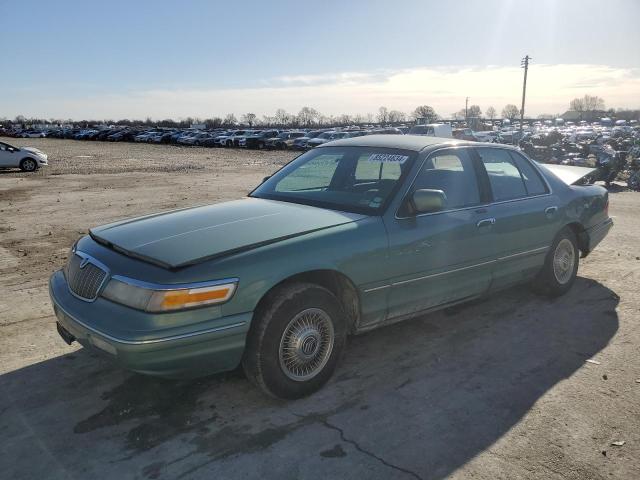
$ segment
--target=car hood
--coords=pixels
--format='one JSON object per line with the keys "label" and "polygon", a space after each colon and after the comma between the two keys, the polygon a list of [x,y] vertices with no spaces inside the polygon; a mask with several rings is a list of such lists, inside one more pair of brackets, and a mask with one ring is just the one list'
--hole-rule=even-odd
{"label": "car hood", "polygon": [[179,210],[126,220],[91,229],[90,234],[95,241],[127,255],[167,268],[178,268],[250,249],[324,229],[363,219],[363,215],[341,212],[298,204],[253,198],[246,199]]}
{"label": "car hood", "polygon": [[596,169],[592,168],[566,165],[546,164],[542,164],[542,167],[550,171],[561,180],[568,185],[573,185],[577,183]]}
{"label": "car hood", "polygon": [[19,150],[32,153],[43,156],[45,155],[44,152],[43,152],[36,148],[30,147],[23,147]]}

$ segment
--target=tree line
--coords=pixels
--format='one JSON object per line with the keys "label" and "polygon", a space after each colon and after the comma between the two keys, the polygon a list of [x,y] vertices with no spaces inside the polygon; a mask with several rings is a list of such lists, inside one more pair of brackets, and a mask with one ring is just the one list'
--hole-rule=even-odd
{"label": "tree line", "polygon": [[[419,105],[410,114],[397,110],[389,109],[385,106],[379,107],[377,113],[357,114],[324,115],[314,108],[305,106],[297,113],[290,113],[281,108],[276,110],[274,114],[260,116],[250,112],[241,115],[239,119],[232,113],[222,117],[215,116],[210,118],[187,117],[181,120],[167,119],[155,120],[148,117],[144,120],[130,119],[111,120],[111,119],[75,121],[71,119],[39,118],[30,118],[20,115],[14,118],[13,123],[24,124],[49,124],[54,125],[69,124],[90,125],[103,124],[125,126],[138,126],[176,128],[187,128],[194,124],[204,124],[208,129],[221,128],[231,128],[243,125],[251,127],[303,128],[333,126],[368,125],[376,124],[383,125],[395,125],[423,118],[426,123],[433,123],[443,118],[430,105]],[[605,110],[605,101],[597,96],[586,95],[569,101],[569,110],[584,112],[602,111],[608,115],[627,120],[640,119],[640,110],[620,109]],[[515,104],[507,104],[501,111],[501,117],[497,117],[497,111],[492,105],[486,108],[484,115],[479,105],[475,104],[450,114],[448,119],[464,121],[473,118],[488,120],[505,119],[514,120],[520,116],[520,110]],[[0,124],[8,128],[13,122],[2,117]],[[560,114],[542,114],[537,118],[556,118]]]}

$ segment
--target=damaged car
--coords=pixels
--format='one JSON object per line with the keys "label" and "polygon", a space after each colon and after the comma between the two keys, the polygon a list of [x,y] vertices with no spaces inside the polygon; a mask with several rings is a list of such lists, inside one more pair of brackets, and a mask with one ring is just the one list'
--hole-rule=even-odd
{"label": "damaged car", "polygon": [[587,169],[554,173],[553,166],[538,165],[513,147],[425,136],[399,135],[372,135],[327,142],[301,155],[266,179],[244,199],[145,216],[96,227],[74,245],[66,265],[50,278],[50,293],[61,338],[99,352],[128,369],[144,374],[183,378],[231,370],[241,365],[250,381],[270,395],[290,399],[306,396],[318,390],[330,379],[352,335],[482,297],[511,286],[526,283],[553,297],[566,293],[575,282],[580,257],[588,255],[607,234],[613,223],[608,214],[608,193],[602,186],[574,184]]}

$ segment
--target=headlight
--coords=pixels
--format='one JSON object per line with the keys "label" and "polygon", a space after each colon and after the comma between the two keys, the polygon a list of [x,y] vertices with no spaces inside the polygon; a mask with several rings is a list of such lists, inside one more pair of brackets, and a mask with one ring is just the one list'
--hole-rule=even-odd
{"label": "headlight", "polygon": [[233,295],[237,286],[237,279],[224,280],[220,282],[200,283],[181,286],[177,285],[169,287],[145,284],[121,277],[112,277],[102,293],[103,297],[115,302],[140,310],[156,313],[194,308],[223,303],[229,300]]}

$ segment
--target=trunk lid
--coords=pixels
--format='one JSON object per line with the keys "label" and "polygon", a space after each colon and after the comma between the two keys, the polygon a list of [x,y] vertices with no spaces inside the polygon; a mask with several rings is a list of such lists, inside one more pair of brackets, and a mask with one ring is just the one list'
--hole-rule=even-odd
{"label": "trunk lid", "polygon": [[568,185],[573,185],[577,184],[585,177],[597,169],[593,168],[566,165],[546,164],[541,164],[541,166],[552,172],[558,178]]}

